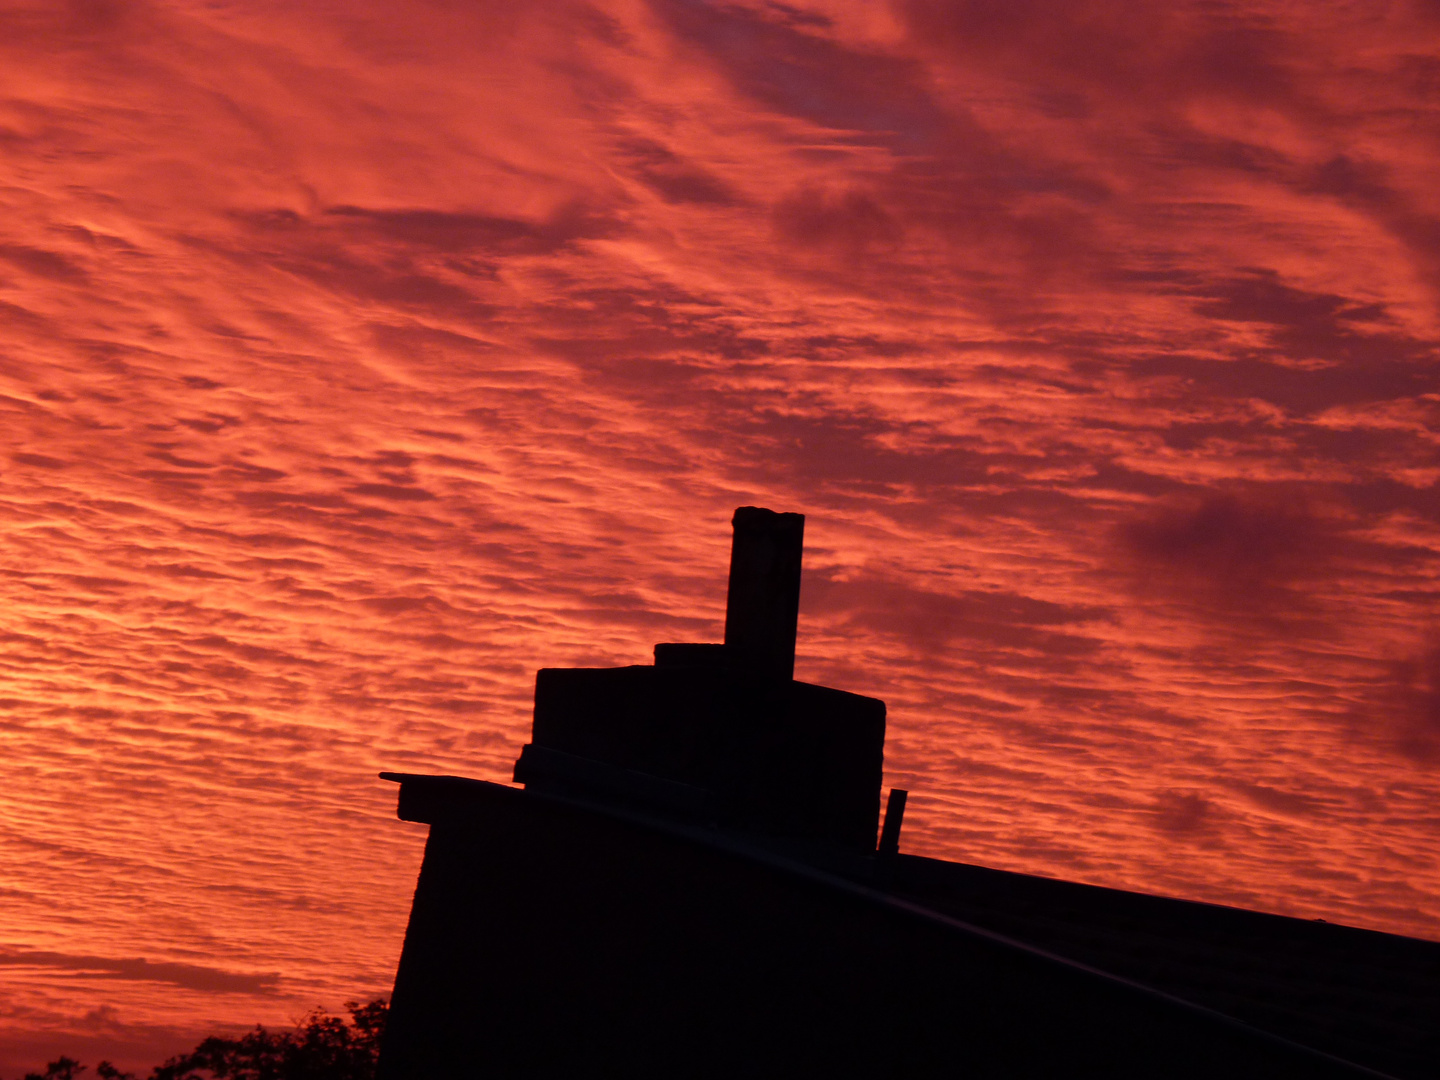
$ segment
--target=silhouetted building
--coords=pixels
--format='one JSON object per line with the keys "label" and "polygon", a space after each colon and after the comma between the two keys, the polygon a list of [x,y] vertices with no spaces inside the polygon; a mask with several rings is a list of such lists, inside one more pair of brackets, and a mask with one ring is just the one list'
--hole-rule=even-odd
{"label": "silhouetted building", "polygon": [[874,699],[792,680],[804,518],[745,506],[736,511],[724,644],[657,644],[653,666],[539,671],[532,738],[515,766],[521,789],[458,777],[381,774],[400,783],[399,817],[431,825],[379,1065],[383,1080],[471,1076],[885,1076],[1178,1078],[1440,1076],[1440,945],[1370,931],[1045,879],[898,853],[904,792],[893,792],[878,846],[885,705]]}

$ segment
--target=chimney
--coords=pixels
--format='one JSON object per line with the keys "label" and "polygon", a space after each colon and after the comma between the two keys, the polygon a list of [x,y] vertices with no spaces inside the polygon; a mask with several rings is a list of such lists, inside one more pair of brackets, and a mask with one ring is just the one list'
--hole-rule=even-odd
{"label": "chimney", "polygon": [[732,522],[734,528],[724,640],[727,651],[738,656],[746,667],[762,677],[787,681],[793,679],[803,542],[804,515],[746,506],[736,509]]}

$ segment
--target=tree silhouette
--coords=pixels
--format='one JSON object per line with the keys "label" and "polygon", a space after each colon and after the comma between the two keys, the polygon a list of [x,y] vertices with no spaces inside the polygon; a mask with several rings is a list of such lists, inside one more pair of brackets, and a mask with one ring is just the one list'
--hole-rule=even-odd
{"label": "tree silhouette", "polygon": [[[345,1004],[349,1019],[331,1015],[317,1008],[300,1021],[293,1031],[273,1033],[261,1025],[237,1038],[207,1037],[189,1053],[176,1056],[151,1070],[149,1080],[373,1080],[388,1008],[386,999],[377,999],[363,1005],[352,1001]],[[87,1067],[64,1055],[48,1064],[43,1073],[28,1073],[23,1080],[79,1080]],[[135,1074],[121,1071],[105,1060],[96,1067],[98,1080],[138,1080]]]}

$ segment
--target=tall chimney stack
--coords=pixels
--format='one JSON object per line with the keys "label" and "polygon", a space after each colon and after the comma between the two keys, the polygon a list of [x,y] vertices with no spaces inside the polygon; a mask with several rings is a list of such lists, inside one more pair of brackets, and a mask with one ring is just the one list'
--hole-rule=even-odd
{"label": "tall chimney stack", "polygon": [[787,680],[793,679],[803,543],[804,516],[796,513],[778,513],[761,507],[738,507],[732,520],[734,530],[724,640],[727,649],[737,653],[749,670],[768,678]]}

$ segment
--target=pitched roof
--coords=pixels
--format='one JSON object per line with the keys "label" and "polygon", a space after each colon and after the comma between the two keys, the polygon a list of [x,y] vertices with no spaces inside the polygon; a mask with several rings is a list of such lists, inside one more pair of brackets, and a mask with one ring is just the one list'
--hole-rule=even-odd
{"label": "pitched roof", "polygon": [[1044,878],[902,854],[897,860],[888,886],[894,894],[950,916],[1219,1011],[1260,1028],[1399,1077],[1433,1077],[1440,1073],[1440,944],[1320,921],[1301,919]]}

